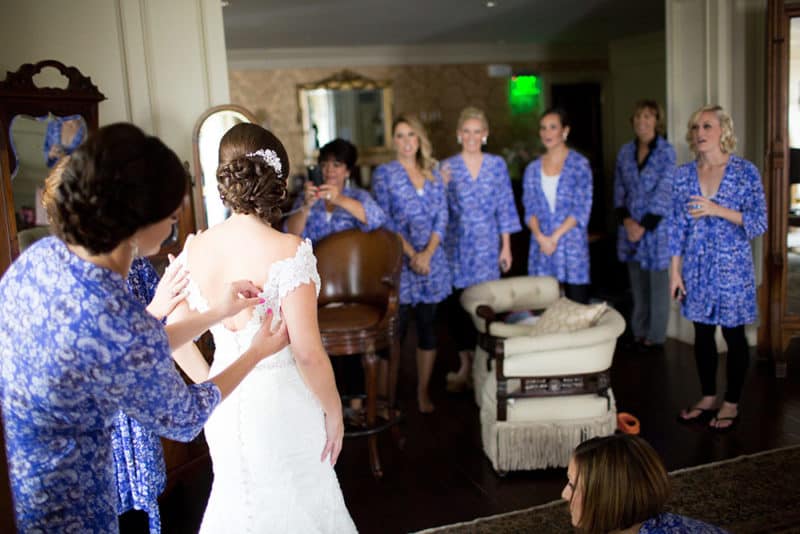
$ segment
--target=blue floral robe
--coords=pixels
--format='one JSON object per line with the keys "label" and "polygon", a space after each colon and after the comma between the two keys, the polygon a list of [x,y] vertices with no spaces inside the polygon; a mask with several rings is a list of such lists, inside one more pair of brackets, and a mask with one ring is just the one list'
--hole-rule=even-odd
{"label": "blue floral robe", "polygon": [[[112,447],[119,502],[117,512],[121,514],[131,509],[139,509],[148,512],[150,533],[155,534],[161,531],[158,497],[164,489],[166,481],[165,463],[160,438],[146,429],[134,419],[130,418],[123,412],[119,412],[115,423],[112,428]],[[127,281],[128,286],[138,302],[145,306],[153,299],[159,280],[156,271],[146,258],[136,258],[131,265]]]}
{"label": "blue floral robe", "polygon": [[[616,162],[614,185],[614,207],[633,218],[637,222],[645,226],[646,230],[641,240],[636,243],[630,242],[622,224],[618,229],[617,251],[619,260],[623,262],[637,261],[643,270],[666,270],[670,264],[669,243],[669,216],[672,210],[672,174],[675,168],[676,157],[674,149],[671,144],[661,137],[657,137],[643,168],[639,170],[636,141],[625,144],[620,150]],[[655,225],[652,229],[647,227]]]}
{"label": "blue floral robe", "polygon": [[399,299],[401,304],[438,303],[445,299],[451,292],[451,281],[450,272],[443,246],[448,217],[447,201],[441,177],[438,172],[434,172],[434,181],[425,181],[421,194],[418,193],[402,165],[396,161],[377,167],[373,175],[373,192],[378,204],[387,216],[385,227],[399,234],[418,252],[425,249],[433,233],[438,233],[441,245],[436,248],[430,263],[431,270],[429,275],[416,274],[411,268],[408,257],[404,255],[401,276]]}
{"label": "blue floral robe", "polygon": [[683,257],[682,274],[686,293],[682,306],[683,315],[691,321],[733,327],[753,322],[756,317],[756,292],[752,254],[749,241],[767,230],[766,202],[759,172],[753,164],[735,155],[731,155],[718,191],[710,200],[722,206],[742,213],[743,227],[718,217],[703,217],[695,220],[689,214],[687,205],[692,195],[702,195],[695,161],[678,166],[673,182],[673,214],[670,226],[670,254]]}
{"label": "blue floral robe", "polygon": [[643,522],[639,530],[639,534],[727,534],[727,531],[712,525],[680,515],[669,513],[662,513],[655,517]]}
{"label": "blue floral robe", "polygon": [[590,280],[589,270],[588,225],[591,210],[593,185],[591,168],[587,159],[574,151],[570,150],[564,164],[557,187],[555,211],[551,212],[541,185],[541,158],[536,159],[526,167],[523,178],[523,202],[525,210],[525,219],[526,225],[532,215],[537,217],[541,231],[546,235],[551,235],[570,215],[577,221],[577,225],[561,237],[554,253],[550,256],[544,255],[532,234],[530,242],[528,269],[529,275],[546,275],[553,276],[562,282],[572,284],[588,284]]}
{"label": "blue floral robe", "polygon": [[501,247],[501,234],[519,232],[521,228],[506,164],[501,157],[485,153],[477,177],[473,179],[460,153],[441,163],[450,167],[451,179],[447,186],[449,221],[445,242],[445,249],[447,253],[453,278],[453,286],[460,289],[483,282],[500,278],[499,254]]}
{"label": "blue floral robe", "polygon": [[[318,200],[311,208],[304,228],[301,237],[309,238],[314,244],[330,234],[354,228],[358,228],[365,232],[374,230],[382,226],[386,221],[386,216],[370,194],[366,191],[357,187],[345,187],[342,194],[358,201],[363,205],[366,215],[366,223],[362,223],[346,210],[337,206],[331,214],[330,220],[328,220],[324,200]],[[296,210],[302,207],[304,200],[302,192],[295,201],[292,209]],[[283,228],[286,232],[286,224]]]}
{"label": "blue floral robe", "polygon": [[39,240],[19,257],[0,280],[0,385],[8,460],[17,527],[20,532],[118,532],[117,497],[111,443],[111,429],[120,410],[137,419],[145,428],[171,439],[189,441],[199,433],[212,410],[220,402],[220,392],[212,382],[187,387],[172,363],[167,336],[161,323],[147,313],[118,274],[78,258],[56,237]]}

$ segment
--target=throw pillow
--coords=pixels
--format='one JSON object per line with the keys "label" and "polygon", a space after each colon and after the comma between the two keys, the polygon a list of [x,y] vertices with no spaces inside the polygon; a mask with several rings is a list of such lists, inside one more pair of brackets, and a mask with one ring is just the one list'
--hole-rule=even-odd
{"label": "throw pillow", "polygon": [[537,322],[531,328],[530,336],[557,333],[565,333],[574,332],[595,325],[608,308],[607,302],[587,305],[574,302],[564,297],[562,297],[544,311]]}

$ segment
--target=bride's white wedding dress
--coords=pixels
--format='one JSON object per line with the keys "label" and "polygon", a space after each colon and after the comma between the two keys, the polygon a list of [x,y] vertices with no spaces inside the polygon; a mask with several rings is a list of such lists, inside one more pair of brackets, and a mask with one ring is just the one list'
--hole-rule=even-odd
{"label": "bride's white wedding dress", "polygon": [[[212,489],[201,527],[200,533],[347,533],[357,531],[345,505],[339,484],[329,458],[319,461],[326,439],[323,411],[317,399],[302,379],[289,346],[278,353],[262,361],[216,409],[205,426],[205,435],[211,455],[214,475]],[[294,256],[271,264],[263,293],[264,303],[256,307],[252,318],[244,329],[234,332],[219,324],[211,329],[216,347],[211,377],[223,370],[248,348],[268,309],[278,315],[282,299],[301,284],[313,283],[318,294],[320,281],[310,242],[306,240],[300,244]],[[202,312],[209,308],[196,283],[190,280],[187,300],[190,307]],[[178,260],[185,264],[189,240]]]}

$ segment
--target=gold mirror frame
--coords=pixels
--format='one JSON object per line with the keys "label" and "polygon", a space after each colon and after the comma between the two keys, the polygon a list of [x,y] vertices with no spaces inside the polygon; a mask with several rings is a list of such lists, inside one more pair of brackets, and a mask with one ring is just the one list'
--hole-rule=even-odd
{"label": "gold mirror frame", "polygon": [[[393,154],[391,143],[392,134],[391,127],[393,115],[393,93],[391,80],[375,80],[363,76],[355,72],[345,69],[327,78],[314,82],[297,84],[298,114],[298,121],[301,126],[304,140],[309,136],[310,113],[306,91],[325,89],[339,91],[362,90],[382,90],[383,140],[383,145],[370,147],[358,146],[359,154],[358,166],[372,166],[389,161]],[[305,165],[316,164],[316,151],[309,153],[304,141],[304,161]]]}

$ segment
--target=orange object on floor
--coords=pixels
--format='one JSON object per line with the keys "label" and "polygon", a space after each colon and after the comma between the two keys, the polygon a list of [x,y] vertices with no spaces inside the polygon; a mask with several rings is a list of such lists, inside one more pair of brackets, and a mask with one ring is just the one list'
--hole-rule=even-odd
{"label": "orange object on floor", "polygon": [[618,430],[624,433],[629,434],[638,435],[640,432],[640,423],[638,419],[631,414],[625,412],[621,412],[617,414]]}

